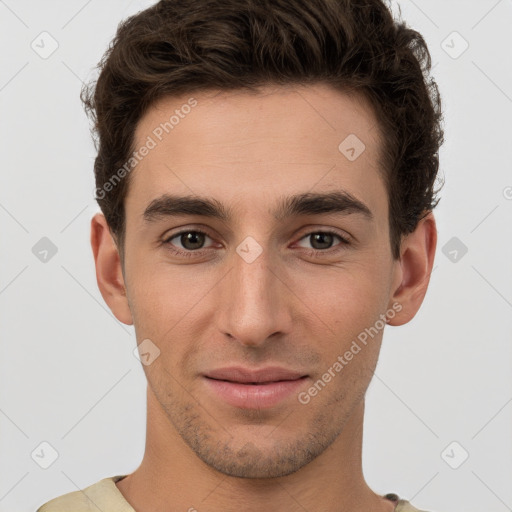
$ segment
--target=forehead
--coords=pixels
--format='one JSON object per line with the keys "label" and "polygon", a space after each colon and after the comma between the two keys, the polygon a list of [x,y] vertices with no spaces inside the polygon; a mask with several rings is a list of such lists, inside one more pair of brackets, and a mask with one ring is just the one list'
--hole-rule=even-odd
{"label": "forehead", "polygon": [[132,172],[127,201],[140,212],[151,201],[165,193],[211,196],[227,202],[236,202],[241,209],[250,204],[257,209],[259,204],[266,212],[274,197],[307,192],[324,192],[343,189],[373,205],[374,209],[387,213],[387,197],[379,161],[381,146],[377,123],[372,110],[362,96],[350,96],[325,85],[309,86],[266,86],[256,93],[245,91],[206,91],[194,94],[163,98],[152,106],[137,125],[134,148],[151,147]]}

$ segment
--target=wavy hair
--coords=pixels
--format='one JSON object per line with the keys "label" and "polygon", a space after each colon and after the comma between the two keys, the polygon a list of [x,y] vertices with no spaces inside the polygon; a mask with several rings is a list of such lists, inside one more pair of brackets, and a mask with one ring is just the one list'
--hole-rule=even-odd
{"label": "wavy hair", "polygon": [[[438,201],[434,187],[439,165],[438,152],[443,140],[441,101],[437,85],[430,76],[431,58],[425,41],[421,34],[393,17],[390,6],[382,0],[161,0],[153,6],[134,15],[119,24],[116,34],[98,65],[99,77],[82,88],[81,97],[87,113],[93,120],[93,136],[97,152],[94,168],[97,189],[103,189],[113,175],[130,157],[134,150],[134,134],[138,121],[159,98],[205,90],[256,89],[263,85],[326,83],[340,91],[362,93],[374,109],[382,139],[381,164],[388,195],[390,240],[393,258],[399,258],[401,237],[415,230],[420,219],[435,207]],[[118,244],[122,250],[125,225],[124,201],[130,181],[128,176],[96,199]]]}

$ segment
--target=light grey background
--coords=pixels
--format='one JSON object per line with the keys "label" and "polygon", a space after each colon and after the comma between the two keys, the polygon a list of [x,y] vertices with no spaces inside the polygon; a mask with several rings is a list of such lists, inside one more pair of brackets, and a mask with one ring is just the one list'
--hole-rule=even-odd
{"label": "light grey background", "polygon": [[[2,311],[0,357],[0,512],[31,511],[51,498],[91,485],[102,478],[132,472],[142,460],[145,434],[145,376],[133,352],[136,345],[133,329],[114,320],[97,288],[89,239],[89,219],[98,209],[93,198],[93,160],[95,155],[87,120],[79,101],[81,82],[90,79],[120,20],[153,2],[81,0],[56,1],[0,0],[0,131],[2,182],[0,190],[0,215],[3,239],[0,255],[0,307]],[[436,214],[439,236],[435,267],[425,302],[415,319],[404,327],[387,327],[376,375],[368,391],[363,459],[366,480],[377,493],[396,492],[420,508],[440,512],[512,511],[512,171],[512,0],[406,0],[399,2],[404,19],[427,38],[443,102],[446,140],[440,155],[444,188]],[[58,249],[54,256],[35,244],[46,236]],[[39,465],[51,462],[51,449],[41,443],[50,443],[59,456],[46,470]],[[52,49],[53,39],[59,47],[45,59],[39,55]]]}

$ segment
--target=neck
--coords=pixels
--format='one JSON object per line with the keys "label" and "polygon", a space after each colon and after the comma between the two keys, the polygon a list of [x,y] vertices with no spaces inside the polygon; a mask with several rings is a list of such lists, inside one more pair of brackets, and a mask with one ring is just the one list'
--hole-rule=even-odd
{"label": "neck", "polygon": [[393,503],[374,493],[368,486],[363,478],[361,457],[364,408],[364,399],[356,406],[337,439],[318,457],[292,474],[277,478],[239,478],[222,474],[205,464],[180,437],[167,417],[148,386],[148,408],[145,456],[138,469],[116,484],[123,496],[137,512],[152,512],[197,511],[220,512],[244,510],[255,512],[266,512],[270,509],[285,512],[321,510],[325,512],[356,511],[393,512]]}

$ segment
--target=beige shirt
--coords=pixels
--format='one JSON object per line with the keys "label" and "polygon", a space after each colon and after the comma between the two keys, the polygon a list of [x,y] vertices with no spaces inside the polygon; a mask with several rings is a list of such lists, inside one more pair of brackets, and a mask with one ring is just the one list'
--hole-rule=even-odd
{"label": "beige shirt", "polygon": [[[125,499],[115,484],[119,480],[127,475],[118,475],[113,477],[103,479],[96,483],[79,491],[71,492],[51,500],[39,507],[36,512],[98,512],[99,509],[103,512],[136,512]],[[394,512],[426,512],[413,507],[407,500],[399,499]]]}

